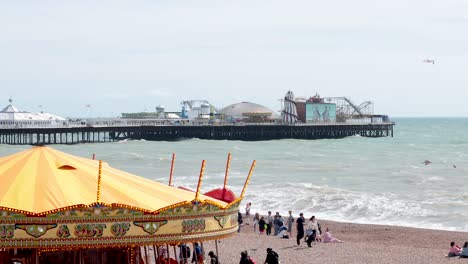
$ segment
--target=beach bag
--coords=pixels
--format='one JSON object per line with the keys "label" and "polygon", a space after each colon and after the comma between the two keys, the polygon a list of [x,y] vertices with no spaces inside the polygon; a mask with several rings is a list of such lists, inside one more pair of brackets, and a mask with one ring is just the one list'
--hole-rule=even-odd
{"label": "beach bag", "polygon": [[248,258],[250,262],[250,264],[256,264],[256,262],[250,257],[248,257]]}

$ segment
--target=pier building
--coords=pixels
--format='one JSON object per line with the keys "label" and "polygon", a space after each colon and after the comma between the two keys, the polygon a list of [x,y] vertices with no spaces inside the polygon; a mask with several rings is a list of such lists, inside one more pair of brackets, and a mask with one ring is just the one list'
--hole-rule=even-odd
{"label": "pier building", "polygon": [[160,140],[178,140],[190,138],[221,140],[241,140],[252,141],[282,139],[288,138],[295,139],[321,139],[340,138],[357,135],[365,137],[382,137],[393,136],[393,127],[395,123],[389,120],[387,115],[375,115],[367,110],[371,104],[367,103],[350,106],[350,100],[346,98],[321,98],[317,95],[308,99],[296,98],[293,93],[289,91],[284,98],[284,105],[280,116],[271,109],[254,103],[244,102],[230,105],[218,111],[209,103],[202,100],[183,101],[181,113],[174,118],[160,105],[152,115],[129,115],[125,118],[105,118],[67,119],[51,114],[20,112],[10,104],[0,113],[0,117],[9,115],[0,122],[0,144],[40,145],[45,144],[69,144],[117,141],[131,139]]}

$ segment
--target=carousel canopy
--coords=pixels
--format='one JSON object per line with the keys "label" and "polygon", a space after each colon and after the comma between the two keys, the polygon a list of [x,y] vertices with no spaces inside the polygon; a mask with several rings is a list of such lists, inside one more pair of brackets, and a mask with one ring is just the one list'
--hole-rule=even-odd
{"label": "carousel canopy", "polygon": [[[13,209],[34,214],[44,214],[59,209],[83,205],[87,206],[98,202],[98,196],[100,203],[110,206],[123,206],[153,212],[181,203],[193,201],[195,197],[194,192],[166,185],[138,176],[112,168],[106,163],[102,164],[100,191],[98,195],[99,161],[70,155],[44,146],[38,146],[16,154],[0,158],[0,207]],[[227,203],[208,196],[199,194],[198,199],[202,201],[210,201],[222,207],[226,207]]]}

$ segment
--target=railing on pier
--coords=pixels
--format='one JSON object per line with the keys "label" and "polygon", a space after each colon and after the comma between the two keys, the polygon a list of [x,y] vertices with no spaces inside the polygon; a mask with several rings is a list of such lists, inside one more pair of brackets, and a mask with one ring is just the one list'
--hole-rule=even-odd
{"label": "railing on pier", "polygon": [[206,123],[177,124],[143,125],[139,126],[135,125],[117,126],[110,124],[106,126],[78,126],[35,128],[6,128],[0,129],[0,144],[36,145],[41,144],[69,144],[103,142],[110,142],[129,139],[164,140],[177,140],[187,138],[214,139],[241,140],[267,140],[288,138],[305,139],[340,138],[356,135],[360,135],[364,137],[382,137],[393,136],[393,121],[384,123],[364,123],[360,124],[332,123],[281,124],[275,123],[216,123],[212,124]]}

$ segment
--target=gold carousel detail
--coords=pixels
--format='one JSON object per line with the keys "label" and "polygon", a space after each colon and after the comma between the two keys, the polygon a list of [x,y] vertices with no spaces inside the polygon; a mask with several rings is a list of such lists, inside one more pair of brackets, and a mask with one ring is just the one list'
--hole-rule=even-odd
{"label": "gold carousel detail", "polygon": [[[180,254],[176,254],[176,246],[187,243],[202,242],[208,240],[215,240],[236,234],[238,226],[237,219],[238,209],[255,166],[253,162],[239,198],[227,187],[230,153],[227,161],[224,186],[204,194],[200,192],[206,161],[202,162],[196,191],[171,185],[175,156],[173,155],[169,181],[167,185],[112,168],[105,162],[74,156],[44,146],[40,146],[15,154],[0,158],[0,263],[34,263],[67,263],[71,264],[100,263],[132,264],[137,263],[172,263],[171,258],[178,264]],[[174,250],[173,257],[169,254],[171,246]],[[148,251],[155,252],[151,260]]]}

